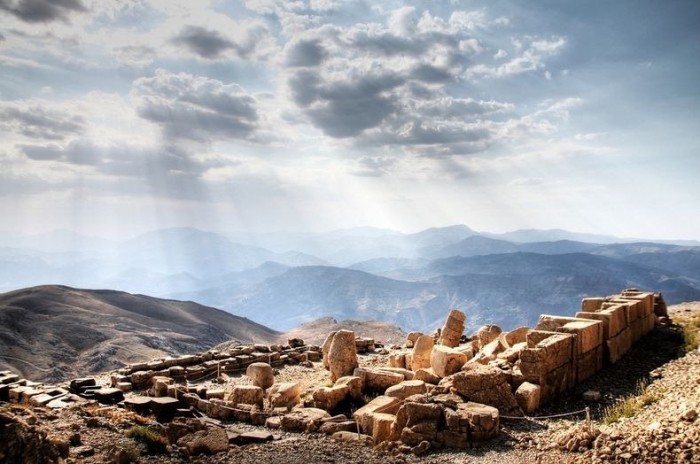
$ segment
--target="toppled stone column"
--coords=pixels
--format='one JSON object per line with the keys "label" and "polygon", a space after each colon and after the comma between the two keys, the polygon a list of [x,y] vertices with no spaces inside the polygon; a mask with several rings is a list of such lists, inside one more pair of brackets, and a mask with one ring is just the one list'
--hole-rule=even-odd
{"label": "toppled stone column", "polygon": [[450,312],[446,321],[441,330],[440,343],[442,345],[450,347],[454,347],[458,346],[464,331],[464,327],[466,319],[466,315],[461,311],[453,308]]}
{"label": "toppled stone column", "polygon": [[354,331],[340,330],[333,335],[327,356],[329,369],[331,374],[331,381],[333,382],[342,377],[352,375],[355,369],[358,365]]}

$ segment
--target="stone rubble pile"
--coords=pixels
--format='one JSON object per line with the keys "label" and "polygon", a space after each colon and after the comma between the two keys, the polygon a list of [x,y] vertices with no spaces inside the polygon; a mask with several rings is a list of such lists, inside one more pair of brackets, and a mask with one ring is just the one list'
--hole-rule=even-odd
{"label": "stone rubble pile", "polygon": [[[465,448],[498,435],[500,416],[518,416],[535,412],[540,406],[594,374],[607,363],[614,363],[642,336],[653,329],[658,317],[667,317],[662,295],[630,289],[609,297],[584,299],[576,317],[542,315],[534,329],[522,327],[505,333],[495,325],[482,326],[472,338],[464,337],[465,314],[453,308],[436,336],[410,332],[404,347],[390,354],[387,366],[359,367],[358,355],[382,346],[371,339],[357,338],[353,332],[345,330],[330,333],[322,346],[308,346],[300,339],[289,340],[288,345],[257,345],[235,347],[225,352],[211,351],[195,355],[162,359],[131,365],[112,373],[109,386],[98,386],[93,378],[75,379],[66,388],[39,385],[7,372],[0,372],[0,401],[22,402],[51,407],[64,407],[72,402],[93,399],[101,403],[123,405],[126,409],[167,419],[190,415],[195,411],[216,420],[241,422],[294,432],[323,432],[346,440],[351,432],[367,435],[375,445],[409,447],[418,455],[435,446]],[[329,383],[304,392],[298,383],[276,383],[273,368],[282,365],[319,362],[329,371]],[[228,374],[244,372],[253,384],[205,387],[195,382],[209,378],[226,379]]]}

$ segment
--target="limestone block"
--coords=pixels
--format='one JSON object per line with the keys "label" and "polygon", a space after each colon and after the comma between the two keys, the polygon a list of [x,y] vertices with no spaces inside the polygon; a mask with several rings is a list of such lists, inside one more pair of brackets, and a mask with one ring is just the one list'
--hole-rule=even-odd
{"label": "limestone block", "polygon": [[235,405],[244,404],[256,405],[262,408],[264,395],[262,388],[254,385],[238,385],[233,388],[232,392],[229,396],[228,400]]}
{"label": "limestone block", "polygon": [[320,387],[315,390],[312,395],[315,402],[323,409],[327,411],[332,411],[349,396],[350,390],[349,386],[345,385],[338,385],[340,386],[326,387]]}
{"label": "limestone block", "polygon": [[544,404],[550,400],[555,396],[571,388],[574,384],[574,366],[571,364],[565,364],[544,374],[537,382],[541,387],[541,393],[540,404]]}
{"label": "limestone block", "polygon": [[425,335],[421,332],[413,331],[408,333],[405,345],[406,345],[407,348],[413,348],[415,345],[415,343],[420,336]]}
{"label": "limestone block", "polygon": [[356,368],[353,375],[362,378],[365,391],[381,392],[383,393],[389,387],[400,383],[406,379],[402,374],[380,370],[364,368]]}
{"label": "limestone block", "polygon": [[274,384],[274,376],[272,368],[268,363],[257,362],[249,365],[246,370],[246,374],[253,381],[253,385],[257,386],[264,390],[266,390]]}
{"label": "limestone block", "polygon": [[331,381],[334,382],[339,378],[345,376],[352,375],[354,369],[358,366],[357,355],[354,332],[346,330],[339,330],[333,336],[328,353],[328,364],[331,375]]}
{"label": "limestone block", "polygon": [[[543,339],[536,344],[534,348],[527,348],[521,351],[521,368],[527,380],[529,375],[528,372],[534,369],[536,372],[547,372],[566,364],[570,364],[573,360],[574,350],[574,336],[569,334],[559,333],[551,333],[551,335]],[[528,337],[541,331],[530,331]],[[530,340],[527,345],[530,346]]]}
{"label": "limestone block", "polygon": [[421,368],[427,368],[431,367],[430,362],[431,353],[434,346],[434,340],[432,336],[426,335],[421,335],[416,341],[414,347],[412,358],[411,370],[415,371]]}
{"label": "limestone block", "polygon": [[419,380],[423,381],[427,384],[436,385],[439,383],[441,378],[434,373],[432,369],[421,368],[417,370],[414,374],[414,380]]}
{"label": "limestone block", "polygon": [[441,331],[441,335],[440,344],[445,346],[452,347],[458,346],[464,330],[466,316],[462,311],[455,309],[451,310],[445,323]]}
{"label": "limestone block", "polygon": [[578,355],[576,361],[576,382],[582,382],[603,368],[603,360],[604,350],[603,346],[599,346],[583,354]]}
{"label": "limestone block", "polygon": [[389,366],[392,367],[402,368],[406,368],[405,357],[405,353],[399,353],[397,354],[390,354],[389,357]]}
{"label": "limestone block", "polygon": [[397,398],[384,396],[378,396],[368,403],[353,413],[353,417],[359,425],[362,432],[368,435],[372,435],[373,420],[371,415],[381,413],[396,414],[398,411],[402,401]]}
{"label": "limestone block", "polygon": [[452,388],[455,392],[469,401],[485,404],[495,407],[502,413],[508,415],[522,415],[509,383],[506,375],[499,369],[492,366],[477,364],[470,364],[465,366],[465,370],[444,379],[441,383],[448,381],[452,383]]}
{"label": "limestone block", "polygon": [[372,437],[375,444],[378,444],[388,440],[391,435],[392,427],[395,421],[396,416],[392,414],[382,413],[372,414]]}
{"label": "limestone block", "polygon": [[520,343],[526,343],[527,339],[527,334],[530,330],[530,327],[523,326],[507,332],[501,333],[499,337],[502,347],[503,345],[506,349]]}
{"label": "limestone block", "polygon": [[514,345],[502,352],[497,355],[497,359],[502,359],[510,363],[515,363],[520,357],[521,351],[527,347],[527,343],[523,341],[524,342],[514,344]]}
{"label": "limestone block", "polygon": [[334,387],[344,386],[348,387],[348,395],[352,398],[357,400],[361,398],[363,393],[364,387],[364,383],[362,378],[357,376],[346,376],[342,377],[335,382]]}
{"label": "limestone block", "polygon": [[325,340],[322,345],[322,359],[324,368],[329,369],[329,360],[328,356],[333,338],[336,332],[332,330],[327,336]]}
{"label": "limestone block", "polygon": [[606,341],[606,353],[607,359],[610,363],[614,364],[627,352],[631,345],[631,334],[630,330],[626,329],[624,331]]}
{"label": "limestone block", "polygon": [[438,345],[433,348],[431,356],[431,364],[430,366],[435,374],[441,377],[446,377],[459,371],[468,360],[467,355],[461,352],[446,346]]}
{"label": "limestone block", "polygon": [[295,382],[286,382],[284,383],[279,383],[272,386],[268,391],[270,402],[272,408],[285,408],[290,409],[298,404],[299,405],[301,393],[299,384]]}
{"label": "limestone block", "polygon": [[515,397],[518,404],[523,411],[527,414],[531,414],[539,408],[541,395],[541,387],[535,383],[525,382],[519,386],[515,392]]}
{"label": "limestone block", "polygon": [[595,312],[601,309],[603,304],[605,300],[604,298],[597,297],[595,298],[583,298],[581,305],[581,312]]}
{"label": "limestone block", "polygon": [[494,407],[473,402],[469,402],[463,405],[459,405],[458,411],[466,420],[468,424],[470,438],[474,441],[485,441],[496,437],[499,432],[500,419],[499,410]]}
{"label": "limestone block", "polygon": [[385,367],[381,366],[376,368],[376,370],[393,373],[399,374],[403,376],[405,380],[413,380],[414,372],[410,370],[404,368],[392,367]]}
{"label": "limestone block", "polygon": [[282,417],[281,422],[281,429],[288,432],[315,432],[322,424],[323,419],[329,418],[330,416],[326,411],[316,408],[301,408],[297,407],[287,414]]}
{"label": "limestone block", "polygon": [[476,335],[479,342],[479,349],[482,349],[488,344],[499,337],[502,332],[502,329],[496,325],[489,324],[483,326],[478,329]]}
{"label": "limestone block", "polygon": [[390,387],[384,392],[385,396],[398,398],[402,400],[410,396],[417,394],[425,394],[427,391],[426,383],[421,380],[407,380],[409,381],[404,381],[396,385]]}
{"label": "limestone block", "polygon": [[549,330],[576,335],[575,341],[576,349],[576,353],[579,354],[587,352],[602,344],[604,337],[604,326],[602,322],[595,320],[590,320],[559,316],[545,315],[541,315],[537,327],[546,325],[552,328],[547,330]]}

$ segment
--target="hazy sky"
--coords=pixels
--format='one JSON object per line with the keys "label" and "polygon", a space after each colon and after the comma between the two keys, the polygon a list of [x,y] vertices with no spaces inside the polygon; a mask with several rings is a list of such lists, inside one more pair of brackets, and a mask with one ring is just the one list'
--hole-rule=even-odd
{"label": "hazy sky", "polygon": [[700,2],[695,0],[537,1],[362,1],[0,0],[0,229],[34,231],[62,228],[97,234],[133,233],[159,227],[190,225],[212,230],[317,230],[366,225],[410,231],[462,222],[478,230],[503,231],[521,228],[555,228],[641,237],[700,239]]}

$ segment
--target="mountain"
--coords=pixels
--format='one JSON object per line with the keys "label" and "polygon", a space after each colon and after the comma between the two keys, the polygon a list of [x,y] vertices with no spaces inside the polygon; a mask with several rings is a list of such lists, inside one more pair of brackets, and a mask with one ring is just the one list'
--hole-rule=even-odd
{"label": "mountain", "polygon": [[170,355],[186,354],[204,350],[223,342],[234,339],[243,343],[275,341],[279,336],[277,332],[247,319],[216,309],[191,302],[167,300],[108,290],[84,290],[61,286],[41,286],[0,294],[0,369],[11,369],[33,379],[62,380],[71,376],[105,371],[129,363]]}
{"label": "mountain", "polygon": [[495,323],[507,328],[533,324],[541,313],[572,315],[583,297],[611,294],[632,286],[662,292],[670,303],[700,299],[700,283],[686,276],[637,263],[583,253],[549,255],[519,252],[470,257],[456,257],[432,261],[428,265],[391,270],[396,278],[388,278],[357,270],[324,266],[317,266],[293,268],[248,288],[212,289],[194,295],[198,300],[250,318],[279,330],[286,330],[324,315],[338,319],[380,320],[397,325],[404,330],[431,330],[439,326],[450,308],[461,308],[468,313],[467,327],[473,330],[484,323]]}
{"label": "mountain", "polygon": [[282,338],[281,342],[285,343],[292,338],[300,338],[308,344],[322,345],[329,333],[333,331],[344,330],[349,330],[354,332],[356,336],[362,337],[371,338],[386,345],[397,344],[404,344],[407,334],[399,328],[386,322],[378,321],[367,321],[345,320],[339,322],[331,317],[324,317],[310,322],[305,323],[284,334]]}

